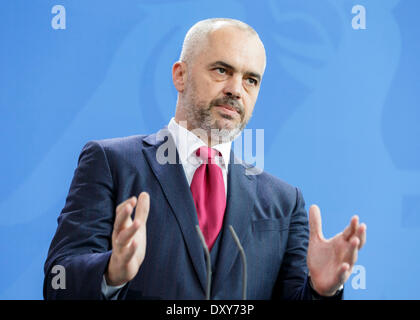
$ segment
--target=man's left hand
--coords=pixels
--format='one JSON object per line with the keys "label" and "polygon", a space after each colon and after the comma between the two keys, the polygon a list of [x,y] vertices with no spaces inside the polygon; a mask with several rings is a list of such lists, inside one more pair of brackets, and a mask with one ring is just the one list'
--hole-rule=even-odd
{"label": "man's left hand", "polygon": [[357,260],[358,252],[366,242],[366,226],[364,223],[360,224],[358,216],[353,216],[349,224],[344,231],[329,239],[325,239],[323,235],[320,209],[315,205],[311,205],[309,212],[310,235],[307,258],[307,263],[310,274],[311,282],[313,288],[320,296],[333,296],[337,291],[348,279]]}

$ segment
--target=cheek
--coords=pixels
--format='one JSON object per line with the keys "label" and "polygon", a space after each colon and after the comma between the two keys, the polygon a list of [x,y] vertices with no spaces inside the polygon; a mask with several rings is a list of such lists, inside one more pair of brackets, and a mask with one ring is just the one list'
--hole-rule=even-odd
{"label": "cheek", "polygon": [[246,118],[248,118],[252,115],[254,107],[255,107],[256,99],[257,98],[249,97],[244,101],[244,106],[245,110]]}
{"label": "cheek", "polygon": [[213,82],[206,79],[203,79],[197,83],[196,81],[195,92],[196,99],[203,102],[208,103],[217,96],[218,91]]}

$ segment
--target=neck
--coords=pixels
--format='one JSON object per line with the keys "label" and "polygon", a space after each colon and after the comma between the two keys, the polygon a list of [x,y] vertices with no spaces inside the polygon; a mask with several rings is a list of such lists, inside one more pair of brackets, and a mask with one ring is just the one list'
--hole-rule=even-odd
{"label": "neck", "polygon": [[177,124],[186,129],[196,136],[206,144],[207,146],[212,147],[218,144],[219,144],[227,142],[228,141],[224,141],[223,137],[221,137],[217,135],[212,135],[212,132],[201,128],[195,128],[188,125],[189,124],[187,120],[185,119],[180,119],[175,116],[174,119]]}

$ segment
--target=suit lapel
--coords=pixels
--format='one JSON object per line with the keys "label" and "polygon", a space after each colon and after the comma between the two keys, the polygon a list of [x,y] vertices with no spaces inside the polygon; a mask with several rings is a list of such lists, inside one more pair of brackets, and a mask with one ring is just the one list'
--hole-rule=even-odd
{"label": "suit lapel", "polygon": [[[254,201],[256,190],[256,180],[254,175],[246,175],[245,167],[241,164],[236,164],[238,160],[234,163],[234,156],[232,150],[231,152],[228,175],[228,183],[227,204],[223,226],[223,235],[217,262],[217,271],[213,283],[213,289],[212,291],[215,295],[223,286],[224,280],[229,273],[236,259],[239,259],[239,252],[229,229],[229,225],[232,225],[241,243],[242,247],[246,250],[246,246],[249,234],[247,231],[251,222],[251,212],[254,206]],[[238,287],[243,284],[238,283]]]}
{"label": "suit lapel", "polygon": [[[182,164],[178,160],[178,154],[172,137],[166,127],[156,134],[148,136],[144,141],[150,145],[142,150],[147,160],[161,186],[161,187],[181,229],[189,254],[203,289],[204,291],[206,287],[206,270],[203,250],[198,236],[195,227],[198,223],[197,215],[193,200],[184,171]],[[169,152],[176,152],[176,163],[172,164],[160,164],[157,159],[157,154],[158,148],[164,143],[168,143],[167,145]],[[168,137],[167,142],[162,137]]]}

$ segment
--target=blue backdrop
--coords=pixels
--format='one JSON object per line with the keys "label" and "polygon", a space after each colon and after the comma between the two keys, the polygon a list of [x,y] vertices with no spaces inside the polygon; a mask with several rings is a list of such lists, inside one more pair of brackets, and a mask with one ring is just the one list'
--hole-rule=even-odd
{"label": "blue backdrop", "polygon": [[[353,0],[189,1],[159,0],[90,1],[9,0],[0,2],[0,132],[1,136],[0,223],[0,299],[42,299],[43,266],[49,245],[56,228],[56,219],[63,206],[82,145],[90,140],[153,132],[165,125],[174,114],[176,95],[171,79],[171,66],[177,60],[185,32],[198,20],[211,17],[230,17],[246,21],[258,31],[267,51],[267,67],[260,94],[249,128],[265,130],[265,170],[301,188],[308,204],[317,203],[321,209],[325,236],[330,237],[344,228],[354,213],[368,224],[368,238],[357,263],[365,272],[365,286],[353,286],[351,276],[346,286],[346,299],[419,299],[420,225],[420,69],[420,23],[418,17],[420,2],[416,0]],[[366,29],[354,29],[352,8],[360,3],[366,10]],[[66,12],[65,29],[54,29],[52,7],[62,5]]]}

